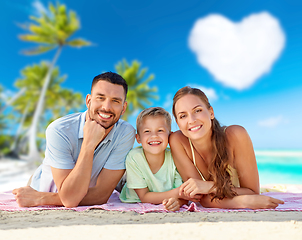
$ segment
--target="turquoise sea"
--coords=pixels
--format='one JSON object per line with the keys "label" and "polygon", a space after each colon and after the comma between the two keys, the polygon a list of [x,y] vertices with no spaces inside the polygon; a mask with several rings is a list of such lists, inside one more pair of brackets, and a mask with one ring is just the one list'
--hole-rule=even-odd
{"label": "turquoise sea", "polygon": [[271,184],[302,184],[302,150],[255,150],[256,157],[260,179],[260,185]]}

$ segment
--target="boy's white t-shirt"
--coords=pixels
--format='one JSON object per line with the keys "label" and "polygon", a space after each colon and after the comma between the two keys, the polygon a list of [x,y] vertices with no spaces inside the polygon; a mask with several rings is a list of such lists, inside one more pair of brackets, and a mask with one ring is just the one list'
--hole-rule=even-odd
{"label": "boy's white t-shirt", "polygon": [[165,159],[163,164],[157,173],[153,174],[144,155],[143,149],[141,146],[131,150],[128,154],[126,159],[126,163],[127,181],[122,190],[120,197],[121,202],[141,202],[134,189],[148,188],[150,192],[163,192],[171,190],[178,187],[182,184],[182,180],[177,170],[172,157],[170,149],[165,149]]}

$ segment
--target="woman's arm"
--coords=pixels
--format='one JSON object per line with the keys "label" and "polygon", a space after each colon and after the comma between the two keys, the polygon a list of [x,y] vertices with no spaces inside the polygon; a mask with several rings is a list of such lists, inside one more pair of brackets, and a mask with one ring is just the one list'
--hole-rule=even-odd
{"label": "woman's arm", "polygon": [[238,195],[231,199],[225,198],[222,200],[218,200],[216,199],[212,201],[210,195],[204,196],[200,202],[204,207],[223,208],[231,208],[229,209],[244,208],[256,209],[267,208],[276,208],[279,204],[283,204],[284,202],[278,199],[277,199],[262,195],[259,195],[259,178],[256,160],[252,142],[246,130],[240,126],[235,125],[229,126],[226,130],[226,134],[228,142],[229,153],[232,160],[231,163],[236,170],[239,178],[240,186],[234,189]]}
{"label": "woman's arm", "polygon": [[192,161],[192,157],[190,148],[188,140],[188,138],[183,135],[180,131],[178,131],[170,134],[169,140],[169,144],[171,149],[172,156],[176,167],[183,181],[187,181],[190,178],[202,180],[201,177],[198,172]]}
{"label": "woman's arm", "polygon": [[238,195],[249,194],[259,194],[260,190],[259,178],[257,164],[252,142],[247,132],[243,127],[236,125],[231,125],[226,130],[226,135],[228,142],[228,148],[232,167],[236,169],[239,178],[240,188],[234,188]]}
{"label": "woman's arm", "polygon": [[[182,198],[189,199],[192,201],[196,201],[197,198],[201,199],[201,194],[207,194],[213,191],[212,187],[214,182],[210,181],[203,181],[192,161],[192,156],[191,149],[189,143],[188,138],[183,135],[180,131],[178,131],[171,134],[169,138],[169,142],[173,159],[179,173],[181,177],[184,182],[180,187],[179,194]],[[198,166],[206,168],[206,166],[200,165],[205,163],[201,162],[203,161],[198,161]],[[198,160],[198,158],[195,159]]]}

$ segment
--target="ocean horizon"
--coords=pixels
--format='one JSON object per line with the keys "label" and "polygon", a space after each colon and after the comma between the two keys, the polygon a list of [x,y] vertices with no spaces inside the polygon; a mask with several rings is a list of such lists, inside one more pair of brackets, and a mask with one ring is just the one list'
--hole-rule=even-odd
{"label": "ocean horizon", "polygon": [[302,184],[302,149],[256,149],[255,152],[258,168],[260,180],[260,185],[273,184]]}

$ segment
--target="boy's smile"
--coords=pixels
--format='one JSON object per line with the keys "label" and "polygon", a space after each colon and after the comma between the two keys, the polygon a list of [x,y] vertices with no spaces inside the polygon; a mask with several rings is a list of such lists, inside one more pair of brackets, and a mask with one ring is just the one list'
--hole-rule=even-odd
{"label": "boy's smile", "polygon": [[153,155],[164,154],[164,152],[168,144],[169,130],[165,118],[162,116],[149,116],[144,119],[136,136],[137,140],[137,142],[141,144],[144,150],[144,152],[146,156],[151,154]]}

